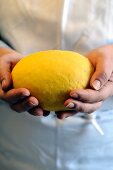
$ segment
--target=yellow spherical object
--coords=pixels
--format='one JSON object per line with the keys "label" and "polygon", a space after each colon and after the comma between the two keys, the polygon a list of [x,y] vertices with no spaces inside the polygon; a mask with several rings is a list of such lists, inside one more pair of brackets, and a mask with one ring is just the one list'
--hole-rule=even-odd
{"label": "yellow spherical object", "polygon": [[35,96],[39,101],[41,107],[45,110],[51,111],[55,111],[66,110],[66,107],[64,107],[64,102],[69,96],[69,92],[74,89],[83,89],[88,87],[90,78],[94,70],[91,64],[87,58],[77,53],[70,51],[52,50],[48,50],[50,51],[43,51],[35,53],[23,58],[17,63],[12,72],[12,75],[14,88],[24,87],[30,90],[32,96]]}

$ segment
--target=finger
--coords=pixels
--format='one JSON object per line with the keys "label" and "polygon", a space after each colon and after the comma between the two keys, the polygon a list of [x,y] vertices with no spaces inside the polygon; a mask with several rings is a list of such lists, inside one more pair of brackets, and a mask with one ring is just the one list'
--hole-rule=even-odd
{"label": "finger", "polygon": [[23,88],[20,88],[16,89],[12,89],[7,92],[4,93],[3,90],[1,94],[1,99],[2,99],[10,104],[12,104],[16,103],[20,100],[26,97],[30,96],[30,93],[28,89]]}
{"label": "finger", "polygon": [[57,118],[60,119],[64,119],[73,115],[77,113],[73,110],[69,110],[71,111],[62,111],[56,112]]}
{"label": "finger", "polygon": [[32,114],[30,115],[39,116],[43,116],[44,112],[43,109],[39,108],[40,107],[36,107],[34,108],[33,108],[29,110],[28,109],[28,113]]}
{"label": "finger", "polygon": [[17,52],[14,51],[10,49],[6,49],[0,52],[3,53],[0,55],[4,57],[2,59],[1,57],[0,64],[0,83],[2,87],[3,90],[6,91],[11,88],[9,87],[12,86],[12,82],[11,71],[16,64],[22,57],[22,55]]}
{"label": "finger", "polygon": [[10,104],[11,109],[15,110],[15,111],[20,113],[26,111],[27,111],[39,105],[37,104],[39,103],[37,99],[35,97],[31,96],[18,103],[11,105]]}
{"label": "finger", "polygon": [[45,111],[44,109],[44,112],[43,116],[45,116],[45,117],[49,115],[50,113],[50,111]]}
{"label": "finger", "polygon": [[112,68],[110,68],[109,63],[110,62],[103,63],[103,61],[98,61],[97,66],[96,64],[96,69],[94,73],[91,78],[90,83],[91,87],[92,87],[96,90],[98,90],[103,87],[110,78],[110,77],[112,73]]}
{"label": "finger", "polygon": [[75,90],[71,91],[70,96],[75,99],[83,102],[90,103],[98,102],[103,101],[109,97],[113,95],[113,83],[112,81],[108,81],[106,85],[102,86],[104,87],[98,91],[90,89]]}
{"label": "finger", "polygon": [[3,90],[7,90],[9,87],[10,89],[10,87],[12,84],[12,79],[11,75],[10,71],[11,73],[10,68],[10,64],[7,62],[1,61],[0,70],[0,80],[1,86]]}
{"label": "finger", "polygon": [[67,107],[66,108],[74,110],[76,113],[79,112],[90,113],[95,111],[96,110],[101,106],[102,102],[90,103],[84,103],[80,101],[78,101],[71,99],[69,99],[63,104]]}

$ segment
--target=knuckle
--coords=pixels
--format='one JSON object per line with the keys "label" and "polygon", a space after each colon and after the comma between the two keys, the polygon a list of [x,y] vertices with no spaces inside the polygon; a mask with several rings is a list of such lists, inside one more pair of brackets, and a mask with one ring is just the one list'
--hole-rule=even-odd
{"label": "knuckle", "polygon": [[79,94],[79,97],[77,98],[79,101],[86,102],[92,102],[93,98],[92,96],[94,96],[92,94],[94,93],[90,90],[92,89],[86,89],[82,92],[84,93]]}
{"label": "knuckle", "polygon": [[109,78],[109,76],[107,72],[105,71],[103,71],[100,75],[100,79],[102,82],[106,82]]}
{"label": "knuckle", "polygon": [[79,107],[80,112],[87,112],[86,104],[84,103],[82,103],[80,109]]}
{"label": "knuckle", "polygon": [[85,112],[86,107],[85,104],[86,103],[79,103],[81,104],[77,104],[76,107],[76,112]]}
{"label": "knuckle", "polygon": [[82,95],[83,94],[79,95],[78,100],[80,101],[87,102],[88,101],[90,96],[88,95],[90,94]]}

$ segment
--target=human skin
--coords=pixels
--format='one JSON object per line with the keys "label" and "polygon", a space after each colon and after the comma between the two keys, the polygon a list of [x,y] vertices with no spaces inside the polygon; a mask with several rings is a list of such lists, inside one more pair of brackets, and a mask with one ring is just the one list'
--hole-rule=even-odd
{"label": "human skin", "polygon": [[[87,56],[94,67],[95,71],[92,77],[91,76],[90,84],[91,88],[83,90],[83,89],[74,90],[70,92],[70,98],[65,101],[64,104],[68,109],[69,107],[69,111],[57,112],[56,114],[59,119],[63,119],[72,115],[79,112],[90,113],[96,111],[101,105],[104,100],[113,95],[113,45],[108,45],[101,47],[91,51]],[[46,116],[50,113],[45,111],[40,108],[38,99],[37,99],[33,96],[30,95],[30,91],[28,89],[22,88],[14,89],[12,88],[12,84],[11,71],[14,66],[23,56],[15,51],[10,49],[4,48],[0,48],[0,81],[1,85],[0,90],[0,98],[8,103],[11,108],[17,112],[21,112],[26,111],[31,114],[37,116]]]}
{"label": "human skin", "polygon": [[23,56],[17,52],[13,50],[5,48],[0,48],[0,99],[1,99],[8,103],[11,108],[17,112],[22,112],[27,111],[31,114],[37,116],[42,116],[40,115],[47,116],[49,113],[47,111],[43,111],[39,106],[39,101],[33,96],[31,96],[30,91],[27,89],[23,88],[13,89],[12,86],[12,82],[11,71],[15,65]]}
{"label": "human skin", "polygon": [[72,90],[70,93],[70,98],[65,101],[64,104],[66,107],[67,108],[72,109],[72,111],[59,112],[58,115],[59,118],[62,119],[70,116],[76,113],[81,112],[87,113],[91,113],[95,111],[101,106],[103,101],[107,99],[109,97],[113,95],[113,45],[108,45],[92,50],[89,54],[88,52],[87,56],[94,67],[95,71],[91,78],[90,83],[91,88],[83,90],[85,89]]}

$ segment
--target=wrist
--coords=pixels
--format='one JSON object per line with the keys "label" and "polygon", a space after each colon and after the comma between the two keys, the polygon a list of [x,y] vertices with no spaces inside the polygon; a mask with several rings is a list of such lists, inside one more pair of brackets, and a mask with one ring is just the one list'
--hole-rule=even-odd
{"label": "wrist", "polygon": [[16,52],[16,51],[13,50],[8,48],[2,47],[0,47],[0,57],[4,55]]}

